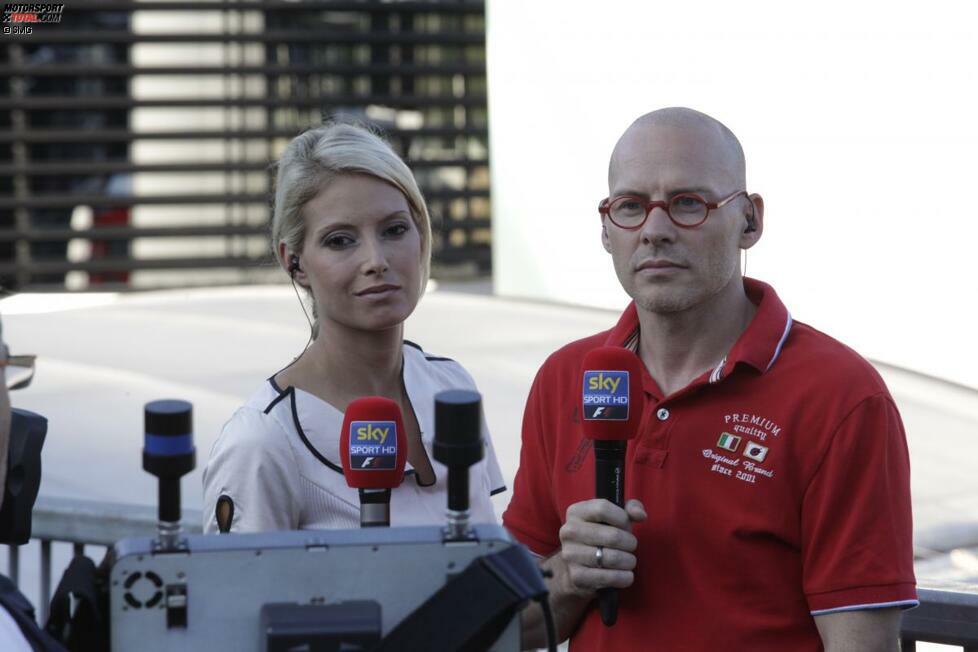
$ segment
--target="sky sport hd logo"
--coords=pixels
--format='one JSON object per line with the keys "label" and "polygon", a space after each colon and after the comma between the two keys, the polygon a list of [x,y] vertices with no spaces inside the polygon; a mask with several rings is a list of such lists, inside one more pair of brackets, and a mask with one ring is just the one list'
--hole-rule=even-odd
{"label": "sky sport hd logo", "polygon": [[392,421],[353,421],[350,425],[349,451],[350,455],[350,463],[352,468],[368,470],[390,470],[396,468],[397,444],[396,424]]}
{"label": "sky sport hd logo", "polygon": [[585,371],[583,382],[583,403],[585,420],[616,420],[623,421],[628,419],[629,411],[629,376],[627,371],[596,371]]}
{"label": "sky sport hd logo", "polygon": [[4,35],[29,35],[33,33],[34,26],[40,24],[60,24],[65,4],[48,3],[5,3],[2,16],[3,31]]}

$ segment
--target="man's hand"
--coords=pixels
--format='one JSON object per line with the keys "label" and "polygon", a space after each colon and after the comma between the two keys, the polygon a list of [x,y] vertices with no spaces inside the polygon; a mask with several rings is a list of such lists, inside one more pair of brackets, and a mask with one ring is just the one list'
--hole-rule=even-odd
{"label": "man's hand", "polygon": [[[638,541],[631,532],[631,523],[644,520],[647,515],[641,501],[629,500],[623,509],[604,499],[593,499],[571,505],[566,512],[566,520],[559,533],[561,544],[560,557],[566,568],[566,582],[563,588],[566,592],[583,597],[591,597],[598,589],[607,587],[626,588],[632,584],[637,560],[634,554]],[[597,551],[601,549],[601,563],[599,568]]]}
{"label": "man's hand", "polygon": [[[634,554],[638,542],[631,532],[631,523],[644,520],[647,516],[641,501],[629,500],[623,509],[604,499],[594,499],[570,505],[566,513],[565,522],[559,533],[562,548],[541,563],[542,568],[552,574],[547,582],[558,642],[566,640],[574,630],[598,589],[606,587],[624,588],[631,585],[634,580],[633,570],[638,562]],[[541,611],[537,603],[533,603],[522,612],[522,649],[535,649],[546,646],[546,634]],[[602,545],[602,568],[597,568],[596,547]]]}

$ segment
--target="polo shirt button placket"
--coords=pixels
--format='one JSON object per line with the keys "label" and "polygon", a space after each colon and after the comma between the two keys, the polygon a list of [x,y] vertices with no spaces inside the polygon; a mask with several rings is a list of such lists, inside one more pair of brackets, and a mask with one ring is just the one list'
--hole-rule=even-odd
{"label": "polo shirt button placket", "polygon": [[670,413],[668,409],[664,408],[659,408],[656,413],[656,417],[661,421],[665,421],[669,419]]}

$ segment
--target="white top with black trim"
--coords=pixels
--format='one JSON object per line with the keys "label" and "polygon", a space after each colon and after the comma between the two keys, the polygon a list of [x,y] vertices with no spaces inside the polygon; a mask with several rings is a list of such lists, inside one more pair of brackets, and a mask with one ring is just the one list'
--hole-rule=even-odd
{"label": "white top with black trim", "polygon": [[[338,450],[344,413],[314,395],[293,387],[279,388],[272,377],[227,422],[212,449],[203,475],[204,493],[204,533],[218,532],[215,511],[218,501],[230,499],[233,513],[230,528],[233,533],[293,529],[359,528],[359,491],[346,486]],[[448,389],[477,389],[473,379],[461,365],[450,359],[431,356],[406,340],[403,349],[403,379],[421,431],[421,438],[437,478],[433,485],[421,486],[409,462],[401,485],[391,493],[390,518],[392,526],[432,525],[445,523],[447,504],[447,468],[432,458],[435,394]],[[472,522],[497,522],[490,497],[506,489],[484,417],[482,427],[486,449],[484,459],[470,469],[470,507]]]}

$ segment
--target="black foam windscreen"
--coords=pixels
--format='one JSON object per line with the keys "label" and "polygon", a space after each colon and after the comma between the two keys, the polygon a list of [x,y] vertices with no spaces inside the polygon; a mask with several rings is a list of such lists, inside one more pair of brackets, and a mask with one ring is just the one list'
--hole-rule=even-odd
{"label": "black foam windscreen", "polygon": [[47,418],[23,409],[14,408],[11,412],[11,422],[4,496],[3,503],[0,507],[0,543],[16,545],[26,544],[31,537],[32,523],[32,512],[39,490],[41,479],[41,452],[47,432]]}

